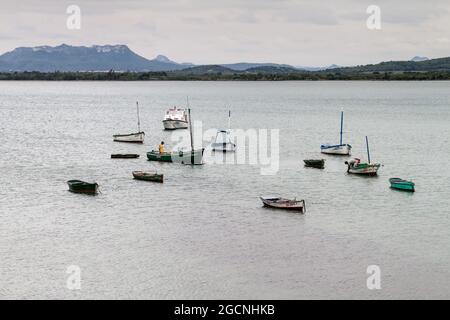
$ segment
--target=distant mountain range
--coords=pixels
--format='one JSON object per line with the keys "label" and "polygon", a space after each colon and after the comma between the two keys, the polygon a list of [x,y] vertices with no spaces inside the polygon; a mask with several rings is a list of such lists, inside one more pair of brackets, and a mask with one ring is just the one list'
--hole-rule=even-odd
{"label": "distant mountain range", "polygon": [[293,66],[284,64],[268,63],[244,63],[205,65],[197,66],[191,63],[178,63],[163,55],[159,55],[153,59],[147,59],[135,53],[125,45],[109,45],[88,47],[84,46],[72,46],[63,44],[59,46],[19,47],[0,56],[0,72],[17,72],[34,71],[50,73],[55,71],[66,72],[107,72],[111,70],[118,72],[128,71],[133,72],[167,72],[185,75],[216,74],[277,74],[284,75],[305,72],[328,72],[348,74],[352,73],[426,71],[450,71],[450,58],[430,59],[423,57],[417,56],[408,61],[392,61],[353,67],[341,67],[333,64],[327,67],[315,67]]}
{"label": "distant mountain range", "polygon": [[[64,44],[54,47],[49,46],[29,47],[20,47],[15,49],[0,56],[0,72],[21,72],[28,71],[51,72],[59,71],[63,72],[86,71],[128,71],[135,72],[158,71],[174,71],[194,67],[193,63],[178,63],[163,55],[159,55],[155,58],[150,60],[135,53],[125,45],[110,45],[86,47],[84,46],[71,46]],[[233,64],[217,64],[230,70],[241,71],[263,67],[268,67],[297,70],[305,70],[310,71],[323,70],[328,68],[293,67],[289,65],[270,63],[237,63]]]}
{"label": "distant mountain range", "polygon": [[59,71],[63,72],[68,71],[107,71],[111,70],[120,71],[163,71],[185,69],[186,65],[176,63],[161,55],[152,60],[149,60],[133,52],[126,45],[112,45],[85,47],[83,46],[77,47],[64,44],[56,47],[45,46],[35,47],[21,47],[0,56],[0,71],[31,71],[50,72]]}

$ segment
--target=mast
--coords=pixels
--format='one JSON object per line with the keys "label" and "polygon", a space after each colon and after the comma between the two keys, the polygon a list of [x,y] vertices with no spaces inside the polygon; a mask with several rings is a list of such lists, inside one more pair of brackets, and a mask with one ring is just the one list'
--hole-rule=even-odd
{"label": "mast", "polygon": [[232,129],[231,128],[231,110],[229,110],[228,123],[228,130]]}
{"label": "mast", "polygon": [[194,150],[193,133],[192,124],[191,115],[191,111],[189,107],[188,111],[189,123],[190,134],[191,150],[191,164],[193,165],[195,160],[194,157]]}
{"label": "mast", "polygon": [[344,113],[345,112],[341,111],[341,120],[340,135],[340,145],[344,144],[343,143],[343,123],[344,117],[343,119]]}
{"label": "mast", "polygon": [[189,122],[190,134],[191,149],[192,153],[194,150],[193,133],[192,124],[191,115],[191,111],[189,108],[188,111]]}
{"label": "mast", "polygon": [[370,154],[369,145],[368,138],[366,135],[366,145],[367,149],[368,161],[369,165],[371,163]]}
{"label": "mast", "polygon": [[140,119],[139,108],[139,104],[137,100],[136,105],[137,109],[138,125],[138,130],[139,134],[141,132],[140,125]]}

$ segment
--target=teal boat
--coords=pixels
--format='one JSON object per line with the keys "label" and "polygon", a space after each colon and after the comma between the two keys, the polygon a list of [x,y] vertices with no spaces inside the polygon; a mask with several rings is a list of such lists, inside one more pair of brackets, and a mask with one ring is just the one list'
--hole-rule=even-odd
{"label": "teal boat", "polygon": [[399,178],[390,178],[389,181],[391,185],[391,188],[400,190],[414,192],[415,190],[415,183],[411,181],[407,181]]}

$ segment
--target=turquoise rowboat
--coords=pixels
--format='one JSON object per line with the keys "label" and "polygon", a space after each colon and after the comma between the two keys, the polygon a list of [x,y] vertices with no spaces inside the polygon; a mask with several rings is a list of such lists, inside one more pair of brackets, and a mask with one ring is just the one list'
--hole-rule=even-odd
{"label": "turquoise rowboat", "polygon": [[400,190],[414,192],[415,190],[415,183],[411,181],[407,181],[399,178],[390,178],[389,181],[391,185],[391,188]]}

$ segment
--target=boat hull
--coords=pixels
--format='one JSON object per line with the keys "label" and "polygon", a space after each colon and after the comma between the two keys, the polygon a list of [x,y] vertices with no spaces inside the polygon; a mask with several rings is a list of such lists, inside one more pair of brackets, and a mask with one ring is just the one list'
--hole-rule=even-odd
{"label": "boat hull", "polygon": [[113,135],[113,139],[115,142],[132,143],[143,143],[145,138],[145,133],[143,132],[138,132],[140,133],[124,134]]}
{"label": "boat hull", "polygon": [[212,143],[211,146],[213,151],[218,152],[235,152],[236,150],[236,145],[232,143]]}
{"label": "boat hull", "polygon": [[136,154],[112,154],[111,157],[111,159],[135,159],[140,157],[140,155]]}
{"label": "boat hull", "polygon": [[98,184],[96,183],[89,183],[77,180],[71,180],[67,182],[70,192],[83,194],[96,195],[98,192]]}
{"label": "boat hull", "polygon": [[164,177],[164,175],[160,174],[152,173],[148,173],[137,171],[136,171],[132,173],[134,178],[134,179],[143,181],[154,182],[163,183]]}
{"label": "boat hull", "polygon": [[285,199],[281,199],[281,198],[274,201],[274,199],[266,199],[262,197],[260,197],[261,201],[263,202],[263,206],[266,207],[276,209],[292,211],[303,213],[306,211],[305,201],[304,200],[296,201]]}
{"label": "boat hull", "polygon": [[183,129],[187,129],[188,127],[188,123],[187,121],[177,120],[163,120],[163,125],[165,130],[172,130]]}
{"label": "boat hull", "polygon": [[379,164],[367,164],[363,163],[361,164],[355,165],[351,164],[347,164],[348,168],[347,172],[351,174],[363,175],[368,176],[376,176],[381,165]]}
{"label": "boat hull", "polygon": [[351,155],[351,151],[352,147],[350,145],[346,144],[347,145],[338,145],[334,146],[324,145],[321,146],[321,153],[325,154],[338,155],[348,156]]}
{"label": "boat hull", "polygon": [[172,163],[199,165],[203,164],[203,158],[204,148],[199,150],[189,151],[184,151],[168,153],[164,153],[160,154],[160,153],[156,151],[152,151],[147,153],[147,157],[149,161],[167,162]]}
{"label": "boat hull", "polygon": [[321,159],[322,160],[304,160],[305,166],[308,167],[320,169],[324,169],[325,165],[325,160]]}
{"label": "boat hull", "polygon": [[401,179],[395,178],[391,178],[393,179],[390,179],[391,188],[394,189],[398,190],[411,192],[415,192],[415,185],[414,183],[410,181],[406,181]]}

